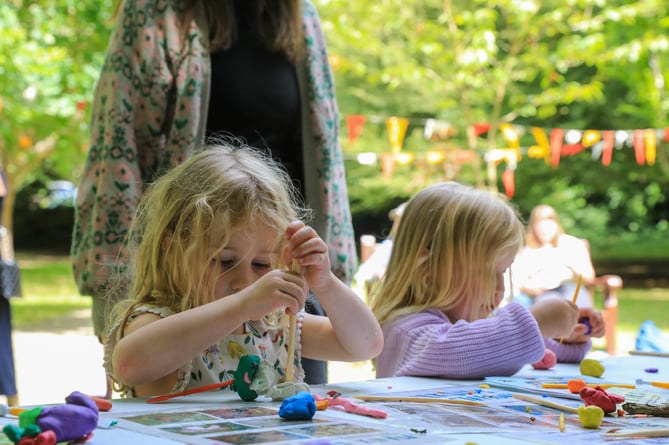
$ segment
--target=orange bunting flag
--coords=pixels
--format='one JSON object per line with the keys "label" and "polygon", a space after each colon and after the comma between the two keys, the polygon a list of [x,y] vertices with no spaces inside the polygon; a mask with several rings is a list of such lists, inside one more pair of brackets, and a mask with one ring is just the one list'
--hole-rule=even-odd
{"label": "orange bunting flag", "polygon": [[561,150],[564,137],[564,130],[559,128],[555,128],[551,130],[550,139],[551,161],[551,166],[555,169],[559,166]]}
{"label": "orange bunting flag", "polygon": [[633,135],[633,142],[636,162],[640,165],[645,165],[645,155],[644,134],[644,130],[634,130]]}
{"label": "orange bunting flag", "polygon": [[490,124],[488,123],[477,123],[472,126],[473,131],[475,136],[477,137],[488,132],[490,129]]}
{"label": "orange bunting flag", "polygon": [[395,156],[391,153],[386,152],[381,154],[381,164],[382,174],[385,179],[389,179],[392,178],[395,168]]}
{"label": "orange bunting flag", "polygon": [[401,151],[405,134],[408,126],[409,121],[407,118],[391,117],[386,121],[389,140],[393,152],[397,153]]}
{"label": "orange bunting flag", "polygon": [[366,117],[363,115],[348,115],[346,119],[347,124],[348,136],[348,140],[349,144],[353,145],[360,135],[361,135],[363,127],[366,121]]}
{"label": "orange bunting flag", "polygon": [[603,143],[602,164],[605,166],[609,166],[612,160],[612,156],[615,140],[615,136],[613,130],[608,130],[603,132]]}
{"label": "orange bunting flag", "polygon": [[584,150],[585,149],[584,145],[578,143],[576,144],[564,144],[562,147],[561,152],[562,156],[572,156]]}
{"label": "orange bunting flag", "polygon": [[505,190],[505,194],[508,198],[512,198],[515,193],[515,174],[513,169],[506,169],[502,174],[502,180]]}
{"label": "orange bunting flag", "polygon": [[656,132],[652,129],[648,129],[644,131],[645,149],[645,154],[646,162],[650,165],[654,165],[656,157]]}

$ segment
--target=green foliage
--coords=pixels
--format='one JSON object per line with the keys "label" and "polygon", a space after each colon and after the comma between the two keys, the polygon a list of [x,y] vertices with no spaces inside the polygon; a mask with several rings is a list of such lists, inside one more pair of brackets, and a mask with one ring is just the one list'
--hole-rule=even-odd
{"label": "green foliage", "polygon": [[87,150],[88,128],[88,117],[92,92],[108,37],[108,24],[112,9],[112,0],[81,2],[70,0],[7,0],[0,4],[0,116],[3,124],[0,128],[0,163],[6,172],[11,194],[6,203],[5,225],[11,226],[14,193],[23,185],[46,174],[75,181]]}

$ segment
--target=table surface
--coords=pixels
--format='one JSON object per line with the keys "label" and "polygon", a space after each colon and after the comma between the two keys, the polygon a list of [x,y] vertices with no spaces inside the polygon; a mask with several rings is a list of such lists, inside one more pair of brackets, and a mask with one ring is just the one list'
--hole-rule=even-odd
{"label": "table surface", "polygon": [[[344,412],[332,407],[316,413],[312,421],[286,421],[278,417],[280,403],[261,398],[253,402],[242,402],[233,391],[216,391],[180,397],[161,404],[147,404],[144,399],[113,400],[113,410],[100,414],[99,425],[88,445],[121,444],[194,444],[295,443],[314,444],[409,443],[543,444],[586,443],[608,443],[614,440],[603,436],[607,431],[669,428],[669,419],[637,416],[606,417],[600,429],[586,429],[581,426],[576,414],[565,413],[565,427],[562,433],[559,427],[560,411],[512,398],[512,393],[519,390],[493,386],[486,388],[482,381],[462,381],[409,377],[394,378],[313,386],[311,391],[322,396],[334,390],[347,399],[383,410],[389,415],[386,419],[378,419]],[[634,384],[638,378],[657,381],[669,381],[669,358],[634,355],[601,359],[606,369],[601,381]],[[528,382],[527,388],[544,381],[560,381],[580,375],[578,365],[558,364],[553,370],[538,371],[526,366],[515,376],[523,379],[503,379],[513,383],[517,380]],[[367,394],[403,397],[423,397],[473,400],[484,402],[488,405],[483,407],[435,403],[384,402],[361,402],[353,396]],[[649,397],[658,403],[669,402],[669,391],[648,385],[637,385],[636,389],[612,388],[608,391],[624,393],[630,402],[638,397]],[[563,405],[576,407],[583,404],[580,400],[552,397],[545,398]],[[633,443],[669,443],[669,438],[635,439]],[[14,417],[0,418],[0,425],[17,422]],[[0,434],[0,445],[10,444],[7,438]],[[658,373],[647,373],[648,368],[656,368]],[[533,397],[544,398],[549,391]]]}

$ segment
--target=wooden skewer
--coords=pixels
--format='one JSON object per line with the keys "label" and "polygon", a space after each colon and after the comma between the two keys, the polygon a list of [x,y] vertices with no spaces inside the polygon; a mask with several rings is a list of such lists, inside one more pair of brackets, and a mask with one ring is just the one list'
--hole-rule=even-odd
{"label": "wooden skewer", "polygon": [[[286,382],[292,382],[294,375],[294,361],[296,337],[296,315],[294,314],[289,316],[289,321],[288,319],[289,327],[288,340],[287,353],[286,376]],[[292,271],[299,273],[300,269],[299,264],[294,258],[291,267]]]}
{"label": "wooden skewer", "polygon": [[572,298],[572,302],[575,304],[577,300],[580,289],[582,285],[582,274],[579,274],[576,288]]}
{"label": "wooden skewer", "polygon": [[656,429],[650,428],[648,429],[636,429],[613,431],[602,434],[603,437],[619,438],[630,437],[665,437],[669,436],[669,429]]}
{"label": "wooden skewer", "polygon": [[[572,303],[576,304],[576,303],[580,289],[582,285],[582,274],[578,274],[577,287],[576,285],[575,291],[572,298]],[[562,337],[559,342],[562,344],[564,340]]]}
{"label": "wooden skewer", "polygon": [[643,351],[631,350],[627,352],[631,355],[647,356],[660,357],[668,357],[669,359],[669,353],[656,352],[650,351]]}
{"label": "wooden skewer", "polygon": [[533,403],[538,405],[556,409],[566,412],[577,414],[579,409],[564,405],[542,398],[537,398],[529,396],[524,394],[520,394],[514,393],[513,398]]}
{"label": "wooden skewer", "polygon": [[406,402],[429,403],[440,403],[461,405],[474,406],[489,406],[485,403],[467,400],[452,399],[425,397],[412,397],[390,396],[362,395],[354,395],[351,397],[364,401],[396,402]]}

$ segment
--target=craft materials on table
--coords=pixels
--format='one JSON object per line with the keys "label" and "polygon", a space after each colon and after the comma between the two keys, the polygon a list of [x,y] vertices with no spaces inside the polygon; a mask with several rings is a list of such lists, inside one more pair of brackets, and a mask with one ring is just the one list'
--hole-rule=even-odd
{"label": "craft materials on table", "polygon": [[529,395],[514,393],[513,398],[524,401],[536,404],[542,406],[557,409],[562,411],[571,413],[578,414],[578,408],[573,407],[565,405],[551,401],[546,398],[529,396]]}
{"label": "craft materials on table", "polygon": [[232,385],[234,382],[234,380],[229,380],[229,381],[206,385],[199,387],[175,393],[158,396],[150,398],[145,401],[148,403],[157,403],[161,402],[178,397],[199,393],[209,391],[226,387]]}
{"label": "craft materials on table", "polygon": [[370,395],[354,395],[353,397],[359,400],[366,401],[391,402],[403,402],[426,403],[439,403],[459,405],[478,406],[487,406],[486,403],[468,400],[448,399],[432,397],[410,397],[392,396]]}
{"label": "craft materials on table", "polygon": [[650,385],[656,387],[665,389],[669,389],[669,382],[652,381],[648,381],[640,378],[635,381],[639,385]]}

